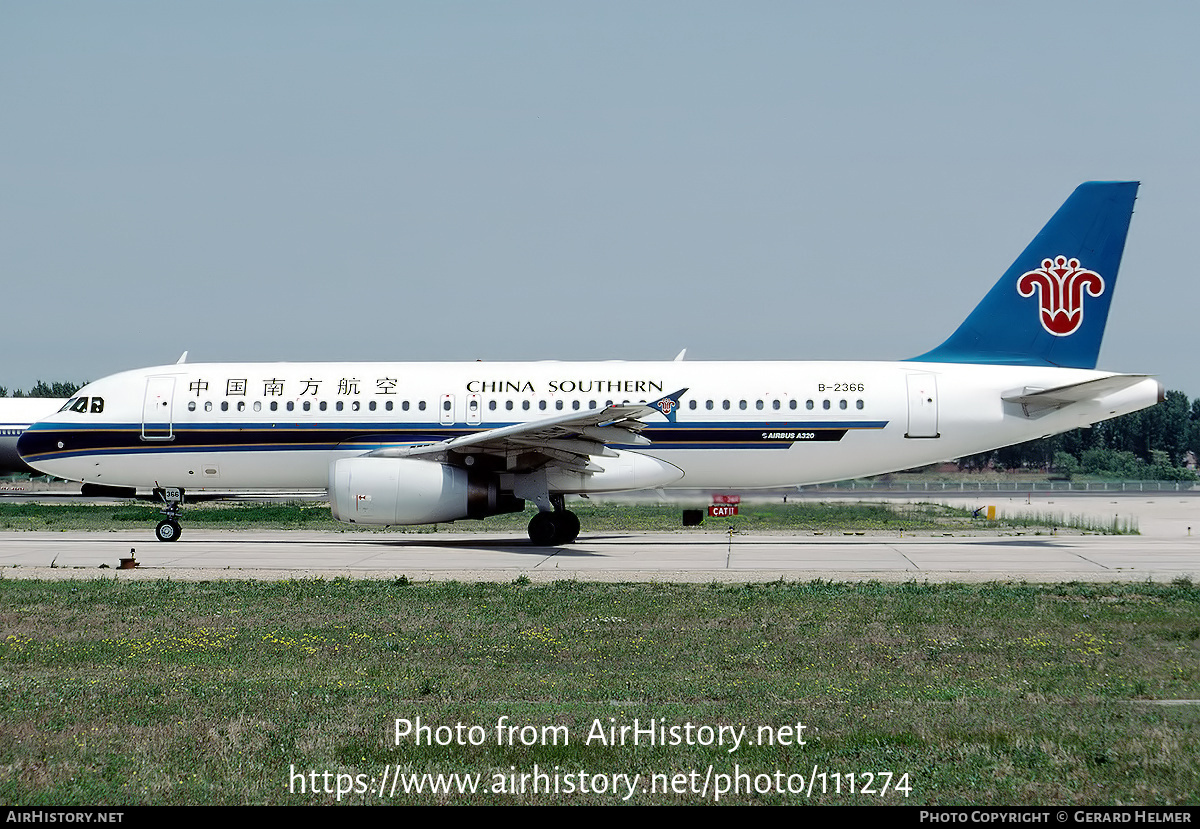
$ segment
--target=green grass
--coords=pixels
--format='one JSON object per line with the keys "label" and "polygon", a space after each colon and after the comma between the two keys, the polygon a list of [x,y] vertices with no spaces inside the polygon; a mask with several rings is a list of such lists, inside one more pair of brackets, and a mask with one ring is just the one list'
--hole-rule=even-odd
{"label": "green grass", "polygon": [[[585,532],[725,532],[730,526],[740,533],[832,533],[849,532],[894,533],[997,532],[1011,529],[1036,532],[1063,529],[1095,533],[1137,533],[1136,521],[1100,521],[1081,516],[1066,516],[1050,513],[1019,513],[992,521],[973,517],[971,511],[935,503],[853,502],[820,502],[795,499],[788,501],[752,501],[741,504],[738,517],[708,519],[698,528],[682,528],[681,513],[685,506],[626,501],[572,500],[569,507],[578,514]],[[0,530],[103,531],[117,529],[144,530],[162,519],[157,506],[138,503],[111,505],[22,503],[0,505]],[[360,528],[336,522],[324,504],[205,504],[185,507],[184,528],[233,529],[252,527],[267,529],[326,531],[364,531]],[[392,528],[387,532],[513,532],[523,534],[533,510],[527,512],[428,526]]]}
{"label": "green grass", "polygon": [[[337,802],[334,793],[300,791],[290,771],[311,772],[379,777],[383,769],[482,775],[485,789],[500,775],[550,769],[572,774],[716,774],[824,774],[878,772],[907,773],[910,794],[772,794],[727,795],[727,803],[1086,804],[1193,804],[1200,800],[1200,705],[1159,705],[1160,700],[1200,700],[1200,588],[1183,578],[1171,584],[1029,585],[774,583],[754,584],[415,583],[403,579],[264,582],[0,581],[0,801],[15,805],[252,803],[297,804]],[[584,744],[594,724],[632,725],[635,719],[676,725],[770,727],[805,725],[805,745],[671,746]],[[387,803],[619,803],[615,794],[480,794],[383,797]],[[479,727],[490,736],[480,745],[421,745],[393,739],[396,718]],[[569,745],[496,745],[494,728],[502,716],[517,726],[566,728]],[[631,803],[710,803],[695,793],[635,794]],[[379,803],[378,794],[350,793],[340,802]]]}

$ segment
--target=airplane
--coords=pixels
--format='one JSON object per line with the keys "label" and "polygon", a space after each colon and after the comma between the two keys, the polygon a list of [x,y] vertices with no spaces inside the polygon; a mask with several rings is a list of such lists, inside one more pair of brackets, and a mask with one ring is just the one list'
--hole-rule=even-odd
{"label": "airplane", "polygon": [[34,422],[55,413],[67,401],[62,399],[42,398],[0,398],[0,476],[16,473],[36,472],[22,460],[17,449],[17,441],[21,434]]}
{"label": "airplane", "polygon": [[649,362],[289,363],[179,363],[119,373],[90,383],[55,414],[35,423],[18,439],[24,462],[44,473],[89,484],[95,492],[151,487],[164,505],[156,536],[161,542],[178,540],[184,495],[208,490],[326,488],[335,519],[357,525],[429,524],[522,511],[530,500],[538,509],[527,528],[534,545],[562,545],[576,540],[581,522],[565,505],[566,496],[660,488],[761,488],[829,482],[911,468],[1051,435],[1152,406],[1164,399],[1163,385],[1148,375],[1095,371],[1139,182],[1087,182],[1078,187],[948,340],[925,354],[902,362]]}

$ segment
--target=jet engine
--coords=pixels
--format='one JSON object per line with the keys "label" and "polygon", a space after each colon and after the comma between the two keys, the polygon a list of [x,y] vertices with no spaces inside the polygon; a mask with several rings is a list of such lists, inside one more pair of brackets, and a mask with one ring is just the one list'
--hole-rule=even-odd
{"label": "jet engine", "polygon": [[509,492],[501,490],[496,476],[436,462],[409,458],[380,458],[363,456],[338,460],[330,464],[329,491],[331,510],[335,519],[346,523],[384,525],[403,525],[436,523],[522,511],[526,503]]}

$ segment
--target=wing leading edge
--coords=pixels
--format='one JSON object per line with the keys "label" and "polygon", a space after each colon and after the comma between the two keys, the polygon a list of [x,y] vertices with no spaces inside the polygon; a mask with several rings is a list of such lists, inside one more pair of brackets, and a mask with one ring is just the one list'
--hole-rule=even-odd
{"label": "wing leading edge", "polygon": [[444,462],[451,453],[483,454],[508,458],[522,458],[521,466],[528,469],[551,466],[587,473],[601,471],[589,462],[591,457],[616,457],[617,453],[609,448],[610,444],[644,446],[652,442],[640,433],[647,427],[645,419],[659,413],[673,423],[681,396],[687,392],[686,388],[649,403],[617,405],[560,415],[486,430],[438,442],[380,449],[369,453],[367,457],[402,457]]}

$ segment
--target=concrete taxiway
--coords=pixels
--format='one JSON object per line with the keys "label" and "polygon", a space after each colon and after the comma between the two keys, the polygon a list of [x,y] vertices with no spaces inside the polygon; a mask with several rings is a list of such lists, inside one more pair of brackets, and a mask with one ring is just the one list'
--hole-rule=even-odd
{"label": "concrete taxiway", "polygon": [[[160,544],[134,533],[0,533],[0,577],[83,578],[262,579],[356,577],[503,581],[525,576],[532,580],[663,581],[829,580],[934,581],[1167,581],[1179,577],[1200,578],[1200,538],[1174,540],[1103,536],[927,538],[741,536],[650,534],[590,535],[562,548],[540,548],[514,536],[479,534],[384,535],[269,532],[232,533],[194,532],[175,544]],[[133,555],[138,569],[118,570],[119,559]]]}
{"label": "concrete taxiway", "polygon": [[[141,532],[0,532],[0,578],[260,579],[353,577],[506,581],[524,576],[532,580],[658,581],[857,580],[904,581],[1167,581],[1181,577],[1200,579],[1200,498],[1192,496],[1031,498],[970,495],[958,503],[971,508],[993,504],[1004,514],[1059,512],[1102,520],[1127,518],[1135,521],[1142,535],[1017,534],[1010,532],[951,537],[926,535],[727,535],[714,526],[702,532],[657,533],[583,533],[576,543],[558,548],[533,547],[522,535],[489,533],[249,532],[204,531],[186,527],[182,540],[169,544],[152,541],[150,526]],[[120,559],[133,556],[137,569],[118,570]],[[937,499],[956,503],[954,496]]]}

